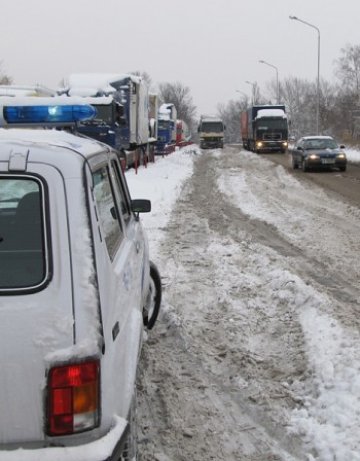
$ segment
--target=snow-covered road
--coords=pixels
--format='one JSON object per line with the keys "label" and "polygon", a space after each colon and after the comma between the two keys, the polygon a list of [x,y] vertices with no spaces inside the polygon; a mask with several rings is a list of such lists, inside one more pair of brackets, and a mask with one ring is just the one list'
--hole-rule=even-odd
{"label": "snow-covered road", "polygon": [[296,460],[345,461],[360,460],[360,337],[359,332],[360,286],[360,209],[335,199],[318,186],[310,186],[266,158],[232,148],[202,152],[188,148],[174,153],[135,175],[131,170],[127,174],[132,197],[151,197],[154,212],[142,218],[149,235],[151,254],[163,274],[164,298],[160,319],[144,345],[139,381],[139,437],[141,461],[270,460]]}

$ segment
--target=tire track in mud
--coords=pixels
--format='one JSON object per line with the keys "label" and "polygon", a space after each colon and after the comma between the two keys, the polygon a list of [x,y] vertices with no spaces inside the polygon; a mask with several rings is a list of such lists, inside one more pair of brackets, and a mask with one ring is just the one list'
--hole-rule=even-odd
{"label": "tire track in mud", "polygon": [[[164,277],[164,310],[157,326],[158,334],[145,344],[139,385],[143,408],[148,408],[140,416],[153,413],[153,417],[142,425],[139,437],[143,451],[141,460],[176,461],[185,460],[202,461],[211,459],[232,461],[279,460],[285,461],[305,459],[300,441],[287,433],[289,413],[298,401],[290,389],[294,377],[305,380],[307,374],[302,334],[296,313],[286,306],[279,306],[280,312],[268,311],[265,306],[259,307],[246,319],[223,299],[217,266],[208,248],[215,235],[224,249],[224,260],[241,279],[239,261],[235,260],[229,243],[229,254],[226,247],[230,240],[248,252],[248,247],[254,242],[273,247],[277,252],[286,257],[298,255],[296,248],[277,234],[276,229],[263,222],[249,219],[223,197],[217,186],[217,162],[227,160],[214,157],[210,154],[201,155],[195,163],[193,175],[184,188],[167,230],[168,237],[162,246],[164,265],[163,275],[168,271],[171,277]],[[231,296],[236,300],[254,296],[254,292],[238,289],[234,285]],[[263,343],[253,352],[247,345],[251,337],[262,338]]]}

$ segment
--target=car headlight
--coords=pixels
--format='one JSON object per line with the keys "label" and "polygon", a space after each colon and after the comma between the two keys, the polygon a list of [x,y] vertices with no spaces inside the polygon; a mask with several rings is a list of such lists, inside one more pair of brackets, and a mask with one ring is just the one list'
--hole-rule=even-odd
{"label": "car headlight", "polygon": [[311,160],[315,160],[319,159],[319,155],[315,154],[311,154],[307,157]]}
{"label": "car headlight", "polygon": [[261,142],[257,142],[256,145],[258,147],[262,147],[263,143]]}
{"label": "car headlight", "polygon": [[288,142],[284,142],[282,143],[284,147],[287,147],[288,146]]}
{"label": "car headlight", "polygon": [[345,153],[341,153],[337,155],[337,158],[340,159],[346,159],[346,157]]}

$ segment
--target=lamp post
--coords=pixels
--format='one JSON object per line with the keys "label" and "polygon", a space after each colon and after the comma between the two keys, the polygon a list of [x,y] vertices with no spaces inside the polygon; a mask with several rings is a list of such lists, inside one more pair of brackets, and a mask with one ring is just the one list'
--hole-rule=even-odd
{"label": "lamp post", "polygon": [[254,106],[255,102],[255,92],[256,82],[245,81],[245,83],[250,84],[252,87],[252,103]]}
{"label": "lamp post", "polygon": [[263,60],[259,60],[259,63],[261,63],[269,66],[275,69],[276,73],[276,77],[277,95],[277,104],[280,104],[280,88],[279,81],[278,68],[274,65],[267,62]]}
{"label": "lamp post", "polygon": [[319,125],[320,103],[320,32],[319,28],[314,25],[307,22],[295,16],[289,16],[290,19],[298,21],[316,30],[318,34],[318,54],[317,75],[317,99],[316,118],[317,134],[319,135]]}

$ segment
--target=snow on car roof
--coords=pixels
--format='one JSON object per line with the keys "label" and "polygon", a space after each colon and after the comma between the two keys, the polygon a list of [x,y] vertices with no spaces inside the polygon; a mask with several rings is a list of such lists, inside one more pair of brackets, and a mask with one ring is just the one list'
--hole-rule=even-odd
{"label": "snow on car roof", "polygon": [[314,135],[315,136],[305,136],[300,139],[302,139],[306,140],[319,139],[334,139],[333,137],[329,136],[321,136],[323,135],[318,136]]}

